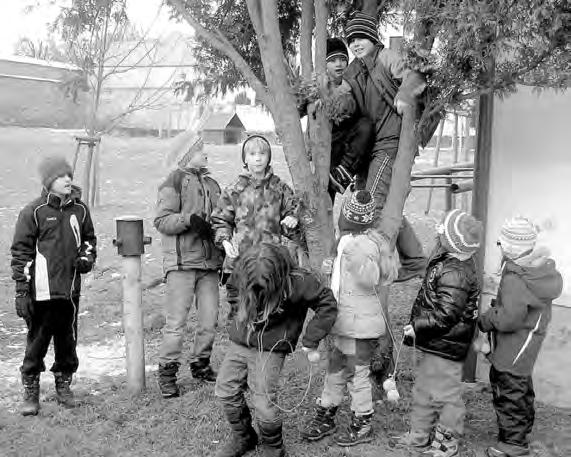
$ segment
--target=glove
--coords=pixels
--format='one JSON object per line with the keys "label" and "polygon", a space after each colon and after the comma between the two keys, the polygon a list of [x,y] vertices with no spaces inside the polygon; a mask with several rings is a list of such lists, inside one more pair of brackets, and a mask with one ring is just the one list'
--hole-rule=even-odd
{"label": "glove", "polygon": [[31,320],[32,314],[32,299],[28,292],[17,292],[15,299],[15,305],[17,316],[23,318],[27,322]]}
{"label": "glove", "polygon": [[200,238],[204,239],[208,239],[212,238],[212,232],[211,225],[205,220],[201,217],[196,214],[191,214],[189,217],[188,226],[189,230],[199,235]]}
{"label": "glove", "polygon": [[81,274],[85,274],[90,272],[92,270],[93,266],[93,261],[88,258],[89,257],[82,256],[84,257],[79,257],[75,260],[74,265],[77,272]]}

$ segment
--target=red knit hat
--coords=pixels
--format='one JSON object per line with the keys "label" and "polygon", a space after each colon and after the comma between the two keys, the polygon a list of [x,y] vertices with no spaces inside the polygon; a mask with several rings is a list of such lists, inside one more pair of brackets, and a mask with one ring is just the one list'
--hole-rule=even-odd
{"label": "red knit hat", "polygon": [[443,222],[436,227],[439,234],[443,247],[448,251],[453,253],[468,254],[474,253],[479,249],[483,231],[482,224],[471,215],[458,209],[455,209],[445,214]]}
{"label": "red knit hat", "polygon": [[52,184],[57,178],[68,175],[73,179],[73,171],[71,166],[63,156],[48,156],[43,158],[38,167],[42,185],[49,191]]}

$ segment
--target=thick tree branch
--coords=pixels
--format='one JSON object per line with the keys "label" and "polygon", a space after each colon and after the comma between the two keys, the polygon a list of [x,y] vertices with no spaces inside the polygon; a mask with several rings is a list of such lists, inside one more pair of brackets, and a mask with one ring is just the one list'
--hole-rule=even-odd
{"label": "thick tree branch", "polygon": [[236,67],[242,74],[262,102],[268,106],[271,101],[266,88],[256,76],[250,67],[244,59],[226,38],[218,30],[214,31],[208,30],[204,27],[187,12],[183,3],[179,0],[166,0],[186,21],[195,31],[197,35],[209,42],[215,48],[230,58]]}
{"label": "thick tree branch", "polygon": [[300,42],[300,57],[302,74],[303,80],[308,80],[311,78],[313,71],[312,46],[312,39],[314,23],[314,0],[303,0],[302,7]]}

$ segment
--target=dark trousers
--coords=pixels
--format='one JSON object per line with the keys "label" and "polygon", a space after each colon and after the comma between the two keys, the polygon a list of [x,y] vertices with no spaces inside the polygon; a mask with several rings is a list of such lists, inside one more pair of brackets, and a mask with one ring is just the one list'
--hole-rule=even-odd
{"label": "dark trousers", "polygon": [[493,395],[493,403],[496,413],[499,432],[498,441],[511,447],[527,448],[529,444],[529,436],[532,431],[535,416],[534,401],[535,395],[531,376],[519,376],[506,372],[498,371],[492,366],[490,370],[490,379]]}
{"label": "dark trousers", "polygon": [[45,370],[44,359],[53,337],[55,361],[51,368],[51,372],[75,373],[78,367],[78,360],[76,351],[77,319],[77,309],[78,299],[70,300],[57,299],[46,301],[34,302],[32,316],[28,323],[27,345],[21,371],[23,375],[37,375]]}

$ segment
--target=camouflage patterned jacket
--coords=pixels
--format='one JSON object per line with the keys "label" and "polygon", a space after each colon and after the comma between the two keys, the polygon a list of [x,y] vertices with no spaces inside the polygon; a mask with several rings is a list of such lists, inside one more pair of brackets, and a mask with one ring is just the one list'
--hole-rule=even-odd
{"label": "camouflage patterned jacket", "polygon": [[247,171],[239,175],[236,181],[223,191],[211,218],[213,227],[215,231],[215,244],[221,248],[223,240],[231,241],[242,252],[254,244],[264,241],[279,243],[282,232],[281,220],[289,215],[297,217],[297,205],[290,187],[270,170],[262,180],[256,179]]}

